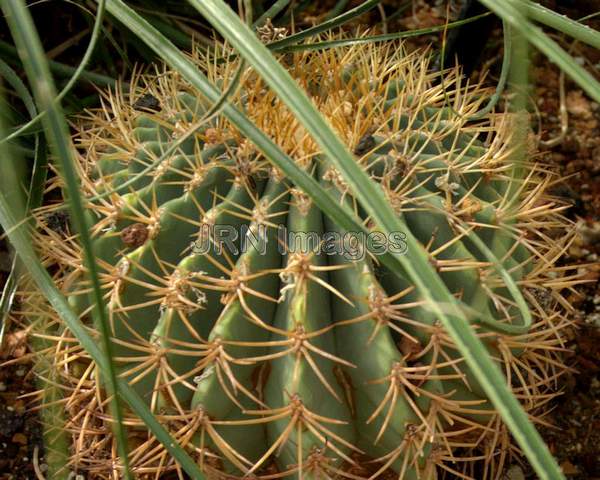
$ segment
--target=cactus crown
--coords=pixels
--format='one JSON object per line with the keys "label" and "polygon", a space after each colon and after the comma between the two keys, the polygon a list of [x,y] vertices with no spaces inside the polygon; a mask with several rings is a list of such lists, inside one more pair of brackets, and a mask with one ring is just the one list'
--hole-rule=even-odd
{"label": "cactus crown", "polygon": [[[467,121],[486,99],[487,91],[479,85],[467,85],[457,69],[445,71],[443,85],[434,83],[426,54],[407,54],[400,45],[393,43],[288,54],[280,57],[382,190],[421,244],[402,245],[402,232],[390,240],[373,233],[365,250],[356,246],[351,236],[323,214],[222,116],[203,117],[211,106],[175,72],[167,69],[133,77],[127,94],[122,88],[102,95],[102,107],[79,121],[77,142],[82,190],[87,198],[120,374],[129,381],[212,479],[233,476],[316,478],[372,478],[396,472],[395,477],[428,479],[447,471],[468,478],[477,458],[485,464],[478,478],[497,478],[506,459],[515,453],[506,429],[450,339],[407,278],[396,277],[379,264],[376,252],[382,248],[425,249],[451,292],[463,300],[476,330],[506,373],[507,380],[530,414],[540,416],[564,367],[560,361],[561,333],[569,323],[561,313],[566,304],[560,293],[570,281],[555,263],[569,241],[561,208],[546,192],[556,180],[544,166],[527,159],[522,166],[530,173],[514,186],[509,175],[518,123],[512,114],[495,114],[474,124]],[[74,448],[72,466],[97,478],[119,478],[119,462],[114,456],[104,391],[93,363],[36,293],[25,294],[28,315],[53,332],[53,382],[62,386]],[[338,172],[323,159],[318,148],[291,113],[252,70],[245,69],[232,101],[292,158],[375,231]],[[90,328],[88,291],[76,236],[64,238],[45,221],[59,203],[39,211],[37,243],[57,282]],[[129,413],[131,464],[141,479],[180,469],[139,420]],[[517,334],[509,328],[521,319],[502,278],[467,237],[472,231],[483,239],[518,283],[533,308],[534,326]],[[214,83],[225,89],[239,67],[228,49],[194,57]],[[231,244],[217,241],[215,227],[235,227]],[[167,156],[168,149],[192,127],[196,130]],[[282,242],[281,225],[294,235],[294,244]],[[145,175],[138,174],[163,155],[167,158]],[[61,187],[57,176],[48,189]],[[129,180],[121,192],[112,191]]]}

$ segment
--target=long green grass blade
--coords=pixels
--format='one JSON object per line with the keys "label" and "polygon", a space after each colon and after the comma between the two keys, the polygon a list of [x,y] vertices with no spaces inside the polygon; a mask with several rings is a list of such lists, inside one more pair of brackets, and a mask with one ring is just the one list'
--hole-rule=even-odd
{"label": "long green grass blade", "polygon": [[320,50],[367,43],[380,42],[384,42],[430,34],[458,27],[475,21],[486,16],[490,15],[490,11],[482,14],[465,19],[452,22],[442,25],[419,29],[415,29],[387,34],[375,35],[368,35],[361,37],[333,40],[295,45],[284,42],[293,36],[287,37],[280,41],[270,43],[266,46],[272,50],[282,52],[287,52],[309,50]]}
{"label": "long green grass blade", "polygon": [[[36,135],[34,163],[32,168],[27,200],[22,215],[24,220],[31,208],[40,206],[46,175],[47,160],[45,143],[40,135]],[[2,344],[9,314],[13,304],[18,285],[17,278],[22,268],[16,256],[11,263],[9,275],[2,289],[0,297],[0,346]],[[1,157],[3,162],[0,168],[4,173],[0,178],[0,191],[5,193],[16,187],[20,188],[25,182],[20,180],[25,179],[23,159],[7,153]],[[17,74],[10,66],[0,59],[0,77],[4,78],[13,89],[15,93],[23,102],[30,117],[35,117],[37,113],[35,103],[28,89]],[[0,135],[8,134],[6,126],[2,125]],[[3,104],[4,99],[0,98]]]}
{"label": "long green grass blade", "polygon": [[[39,207],[42,201],[44,187],[46,183],[47,173],[47,165],[46,144],[43,135],[36,135],[35,144],[35,154],[30,179],[27,198],[21,221],[25,222],[31,209]],[[23,270],[23,266],[16,255],[12,261],[8,278],[3,286],[0,296],[0,345],[2,345],[8,319],[16,294],[18,286],[18,279]],[[23,160],[16,155],[11,154],[7,145],[6,153],[1,156],[3,163],[0,168],[3,173],[0,183],[0,191],[5,193],[10,190],[5,185],[11,182],[19,187],[26,182],[20,182],[20,178],[12,179],[12,172],[17,172],[20,166],[24,166]],[[31,104],[28,108],[31,114],[35,115],[35,105]],[[6,134],[5,129],[0,129],[0,134]],[[25,102],[29,103],[26,96]],[[25,178],[24,174],[19,176]]]}
{"label": "long green grass blade", "polygon": [[[28,170],[25,162],[10,143],[0,144],[0,157],[3,161],[0,167],[0,190],[2,198],[9,207],[16,221],[25,228],[30,228],[32,223],[27,220],[30,207],[38,207],[42,197],[40,189],[45,183],[46,146],[42,135],[36,135],[36,154],[29,184],[27,201],[25,198]],[[60,402],[62,391],[53,383],[52,373],[48,379],[48,371],[45,363],[46,357],[42,356],[34,366],[34,372],[46,379],[37,384],[42,388],[38,401],[43,407],[40,413],[40,422],[43,426],[43,436],[45,443],[44,461],[47,467],[46,476],[58,480],[68,480],[68,471],[65,467],[68,461],[69,451],[65,424],[64,411]],[[23,271],[23,264],[16,254],[13,259],[9,276],[3,287],[0,303],[0,346],[2,343],[13,301],[17,298],[18,281]],[[36,112],[35,104],[28,90],[18,77],[16,79],[5,71],[3,75],[14,88],[14,93],[22,99],[30,116],[34,116]],[[11,118],[6,100],[0,95],[0,135],[6,135]],[[42,350],[48,346],[47,341],[35,336],[29,339],[31,347],[36,351]]]}
{"label": "long green grass blade", "polygon": [[450,334],[471,369],[541,478],[562,478],[561,471],[536,430],[519,403],[506,386],[506,380],[462,314],[455,300],[429,262],[428,254],[412,235],[402,220],[398,218],[388,204],[382,191],[365,173],[356,162],[352,155],[287,72],[230,8],[221,0],[188,0],[198,11],[205,16],[223,37],[228,40],[279,96],[302,123],[329,159],[340,171],[354,194],[375,221],[384,234],[401,231],[405,233],[411,254],[410,258],[401,256],[396,257],[425,300]]}
{"label": "long green grass blade", "polygon": [[28,89],[19,76],[4,60],[0,59],[0,77],[4,79],[8,83],[23,102],[28,113],[31,117],[35,117],[37,114],[35,103]]}
{"label": "long green grass blade", "polygon": [[[0,177],[0,191],[9,199],[17,217],[22,221],[26,218],[26,211],[22,188],[26,174],[23,159],[8,154],[0,156],[2,160],[1,170],[3,173]],[[0,346],[2,344],[10,311],[14,300],[17,287],[17,261],[15,257],[11,263],[10,271],[5,283],[1,286],[0,301]],[[30,116],[36,116],[36,107],[28,89],[14,70],[0,58],[0,75],[12,88],[15,94],[21,98]],[[0,135],[6,133],[11,112],[8,112],[8,104],[3,96],[0,96]]]}
{"label": "long green grass blade", "polygon": [[[80,74],[80,78],[84,79],[96,85],[113,87],[117,80],[108,76],[85,70]],[[50,60],[48,62],[51,71],[61,76],[71,78],[77,70],[75,67],[59,62]],[[13,61],[18,60],[18,56],[16,48],[4,41],[0,39],[0,53],[6,61],[12,60]]]}
{"label": "long green grass blade", "polygon": [[[151,16],[149,21],[154,25],[177,45],[182,48],[191,50],[194,45],[194,39],[182,31],[168,23],[162,20],[159,15],[156,16]],[[200,39],[195,40],[199,41]]]}
{"label": "long green grass blade", "polygon": [[599,32],[580,22],[559,14],[535,2],[530,2],[528,5],[527,13],[531,19],[569,35],[574,38],[600,50],[600,32]]}
{"label": "long green grass blade", "polygon": [[269,44],[269,48],[276,50],[280,50],[288,46],[296,44],[305,39],[340,26],[356,17],[365,13],[376,7],[382,0],[367,0],[358,6],[344,13],[303,31],[280,40]]}
{"label": "long green grass blade", "polygon": [[[70,91],[77,82],[88,63],[94,50],[96,44],[99,37],[100,32],[105,9],[105,0],[101,0],[95,20],[91,36],[90,41],[82,59],[72,76],[64,87],[54,100],[55,103],[60,102]],[[0,140],[0,142],[8,141],[22,134],[41,120],[47,111],[43,111],[36,114],[33,118],[6,137]]]}
{"label": "long green grass blade", "polygon": [[259,27],[263,25],[268,19],[272,19],[287,7],[292,0],[278,0],[270,7],[254,22],[253,27]]}
{"label": "long green grass blade", "polygon": [[9,274],[6,280],[0,295],[0,345],[4,344],[3,343],[5,333],[8,319],[8,315],[12,306],[14,300],[17,287],[16,276],[16,261],[13,260]]}
{"label": "long green grass blade", "polygon": [[346,7],[349,2],[349,0],[338,0],[332,10],[328,12],[327,17],[326,15],[326,20],[332,19],[341,14]]}
{"label": "long green grass blade", "polygon": [[[2,170],[3,174],[0,177],[0,191],[9,198],[16,216],[22,221],[25,217],[25,212],[22,195],[19,187],[23,176],[23,162],[15,157],[13,158],[7,155],[2,155],[3,165]],[[16,257],[11,261],[10,272],[6,281],[1,287],[0,298],[0,345],[2,345],[10,311],[12,305],[14,300],[17,287],[16,276],[17,278],[17,260]],[[4,99],[0,97],[0,132],[6,131],[5,124],[6,120],[3,116]]]}
{"label": "long green grass blade", "polygon": [[493,0],[478,0],[516,29],[532,44],[549,58],[586,92],[594,100],[600,103],[600,83],[571,56],[537,26],[526,17],[530,12],[531,3],[527,0],[507,0],[500,2]]}
{"label": "long green grass blade", "polygon": [[377,25],[380,25],[386,22],[388,23],[402,15],[407,9],[411,7],[413,3],[412,0],[408,0],[396,7],[396,11],[390,15],[384,20],[383,18]]}
{"label": "long green grass blade", "polygon": [[46,112],[42,119],[47,136],[51,144],[53,151],[60,163],[60,172],[66,184],[69,202],[73,220],[78,231],[92,287],[94,308],[92,314],[96,325],[100,329],[107,369],[102,371],[111,399],[112,412],[115,419],[113,426],[123,466],[124,477],[128,480],[132,478],[128,466],[126,433],[120,403],[120,399],[116,392],[116,373],[112,359],[112,347],[110,339],[110,331],[90,236],[79,191],[79,184],[74,163],[68,128],[59,103],[55,101],[55,89],[40,40],[27,7],[22,0],[3,0],[1,4],[22,60],[39,109]]}
{"label": "long green grass blade", "polygon": [[486,105],[479,111],[469,117],[470,122],[481,119],[495,108],[503,93],[509,76],[512,51],[512,38],[511,27],[507,22],[503,21],[503,59],[501,69],[500,77],[497,84],[496,90]]}

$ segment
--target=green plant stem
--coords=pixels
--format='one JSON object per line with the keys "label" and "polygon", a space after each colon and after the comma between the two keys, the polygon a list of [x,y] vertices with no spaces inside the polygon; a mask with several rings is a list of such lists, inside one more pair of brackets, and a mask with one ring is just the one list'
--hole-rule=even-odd
{"label": "green plant stem", "polygon": [[505,21],[503,21],[503,41],[504,45],[503,58],[500,76],[497,86],[494,93],[488,102],[485,107],[469,117],[470,121],[478,120],[483,118],[492,111],[500,99],[505,89],[510,70],[512,51],[512,34],[510,25]]}
{"label": "green plant stem", "polygon": [[[400,16],[404,11],[411,7],[412,3],[412,0],[407,0],[407,1],[397,7],[396,11],[392,14],[388,16],[386,20],[388,23]],[[382,23],[383,23],[383,21],[379,21],[378,25]]]}

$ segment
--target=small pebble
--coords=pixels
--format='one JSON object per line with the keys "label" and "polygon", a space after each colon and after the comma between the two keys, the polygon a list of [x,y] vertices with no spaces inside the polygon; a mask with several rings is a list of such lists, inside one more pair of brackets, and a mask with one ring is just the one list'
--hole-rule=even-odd
{"label": "small pebble", "polygon": [[596,325],[596,326],[600,327],[600,313],[594,313],[592,314],[587,316],[585,320],[588,324]]}
{"label": "small pebble", "polygon": [[594,222],[593,224],[587,225],[584,223],[579,224],[578,227],[579,233],[584,243],[590,245],[600,242],[600,222]]}
{"label": "small pebble", "polygon": [[21,445],[26,445],[27,443],[27,437],[22,433],[15,433],[12,438],[12,442]]}
{"label": "small pebble", "polygon": [[511,465],[513,466],[509,467],[505,474],[504,478],[507,480],[525,480],[525,476],[523,471],[520,466],[516,465]]}

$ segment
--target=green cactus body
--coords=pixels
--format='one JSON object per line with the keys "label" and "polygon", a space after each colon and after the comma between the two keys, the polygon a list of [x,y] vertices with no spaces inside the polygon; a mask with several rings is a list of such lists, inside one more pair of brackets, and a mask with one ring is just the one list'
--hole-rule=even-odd
{"label": "green cactus body", "polygon": [[[569,236],[550,242],[548,232],[565,227],[559,208],[543,192],[552,175],[531,163],[532,174],[510,189],[511,129],[515,115],[495,115],[471,125],[467,120],[485,99],[485,89],[461,85],[459,72],[447,72],[445,90],[434,84],[421,57],[404,53],[402,48],[365,45],[320,53],[295,52],[289,68],[383,192],[420,244],[403,246],[402,233],[386,239],[365,215],[337,171],[329,165],[295,119],[252,71],[244,73],[236,101],[253,121],[343,205],[360,215],[373,235],[359,248],[350,241],[352,236],[324,214],[221,116],[206,123],[169,155],[165,155],[174,142],[210,108],[177,74],[169,71],[135,85],[127,101],[121,93],[113,98],[111,115],[95,115],[80,136],[82,186],[90,199],[88,212],[111,325],[118,369],[210,477],[375,478],[435,479],[445,471],[472,476],[474,458],[485,464],[481,478],[496,478],[512,450],[494,453],[511,445],[505,428],[450,338],[407,277],[395,276],[378,262],[382,248],[410,256],[413,249],[424,248],[450,291],[461,299],[470,322],[507,375],[507,380],[532,416],[541,414],[560,371],[560,332],[568,322],[561,315],[563,270],[552,267]],[[87,447],[73,456],[73,469],[88,471],[92,478],[115,478],[120,467],[110,436],[104,405],[98,403],[105,395],[93,365],[82,350],[73,348],[68,331],[58,322],[55,358],[71,407],[86,407],[86,416],[74,415],[68,426],[76,445]],[[74,238],[50,249],[54,235],[41,221],[38,238],[47,262],[59,265],[55,278],[90,328],[87,289]],[[130,412],[131,465],[141,479],[180,469]],[[504,282],[468,234],[478,235],[518,282],[532,306],[535,322],[530,330],[512,331],[523,322]],[[228,83],[236,65],[202,57],[198,61],[218,85]],[[131,107],[143,92],[159,99],[160,111],[137,111]],[[118,192],[110,191],[128,182],[163,155],[165,161]],[[236,233],[225,242],[216,232],[221,225]],[[283,242],[282,228],[294,236],[294,242]]]}

